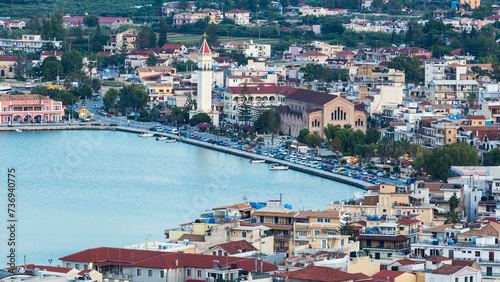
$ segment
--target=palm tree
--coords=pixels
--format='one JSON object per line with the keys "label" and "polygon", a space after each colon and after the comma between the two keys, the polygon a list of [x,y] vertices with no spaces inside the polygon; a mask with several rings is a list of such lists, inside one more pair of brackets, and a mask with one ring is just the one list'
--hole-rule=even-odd
{"label": "palm tree", "polygon": [[475,105],[476,102],[478,97],[477,98],[477,93],[473,91],[469,93],[468,92],[467,99],[469,103],[469,106],[471,106]]}

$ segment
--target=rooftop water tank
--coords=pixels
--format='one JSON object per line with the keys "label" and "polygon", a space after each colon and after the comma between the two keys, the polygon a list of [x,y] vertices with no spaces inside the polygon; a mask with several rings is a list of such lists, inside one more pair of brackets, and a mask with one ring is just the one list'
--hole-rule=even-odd
{"label": "rooftop water tank", "polygon": [[376,232],[378,231],[378,227],[376,225],[374,228],[373,226],[373,231]]}
{"label": "rooftop water tank", "polygon": [[283,206],[287,209],[292,209],[292,206],[290,204],[286,204]]}

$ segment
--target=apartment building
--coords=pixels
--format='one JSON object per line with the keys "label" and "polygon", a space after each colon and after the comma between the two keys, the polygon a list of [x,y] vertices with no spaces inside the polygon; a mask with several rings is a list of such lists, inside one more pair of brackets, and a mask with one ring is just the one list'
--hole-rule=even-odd
{"label": "apartment building", "polygon": [[285,252],[292,255],[294,250],[293,235],[293,219],[296,212],[287,208],[276,206],[269,206],[268,206],[255,210],[252,216],[253,220],[252,221],[253,224],[263,225],[272,229],[272,233],[274,236],[275,252]]}
{"label": "apartment building", "polygon": [[429,102],[433,104],[447,104],[447,101],[456,101],[457,104],[466,104],[467,100],[468,94],[472,92],[479,93],[479,83],[474,80],[434,80],[429,83]]}
{"label": "apartment building", "polygon": [[44,44],[52,44],[56,48],[61,48],[61,41],[51,40],[42,40],[40,35],[30,35],[24,34],[26,35],[22,35],[21,39],[16,39],[0,38],[0,49],[3,49],[5,51],[23,51],[29,53],[33,53],[41,51]]}

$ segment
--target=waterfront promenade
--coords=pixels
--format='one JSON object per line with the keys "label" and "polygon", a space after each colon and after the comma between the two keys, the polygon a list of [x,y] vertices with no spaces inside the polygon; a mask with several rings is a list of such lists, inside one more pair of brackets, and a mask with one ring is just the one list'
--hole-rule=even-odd
{"label": "waterfront promenade", "polygon": [[[157,137],[163,136],[173,138],[185,143],[238,156],[250,159],[249,160],[257,158],[265,160],[268,163],[276,163],[285,165],[294,170],[333,180],[354,186],[359,188],[366,189],[370,184],[364,181],[326,171],[297,164],[282,160],[232,148],[193,139],[183,138],[173,134],[161,132],[154,132],[154,136]],[[131,127],[100,125],[72,125],[62,124],[60,125],[34,125],[26,126],[4,127],[0,127],[0,131],[13,131],[17,128],[23,131],[62,130],[105,130],[129,132],[138,134],[146,132],[151,132],[146,129]],[[23,134],[23,132],[17,133],[15,134]],[[275,173],[281,173],[283,172],[277,171]]]}

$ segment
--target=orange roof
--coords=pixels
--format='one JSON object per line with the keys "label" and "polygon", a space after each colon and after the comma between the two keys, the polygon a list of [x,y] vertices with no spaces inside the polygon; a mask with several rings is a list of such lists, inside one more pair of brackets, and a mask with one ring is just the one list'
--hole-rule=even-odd
{"label": "orange roof", "polygon": [[434,262],[438,263],[437,262],[447,261],[452,259],[446,257],[440,256],[432,256],[434,257],[427,258],[426,261]]}

